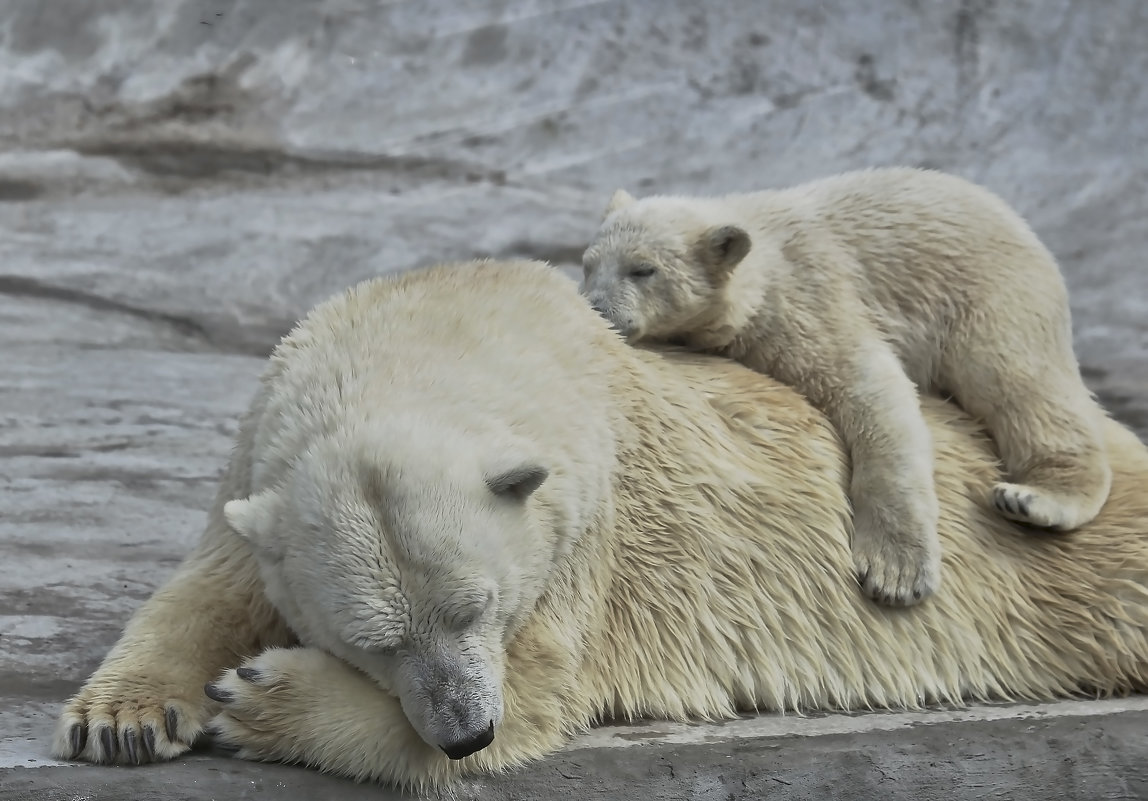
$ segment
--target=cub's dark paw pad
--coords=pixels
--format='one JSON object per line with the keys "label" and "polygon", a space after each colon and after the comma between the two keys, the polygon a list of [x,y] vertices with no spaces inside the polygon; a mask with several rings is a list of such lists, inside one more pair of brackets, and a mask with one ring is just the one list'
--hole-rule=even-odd
{"label": "cub's dark paw pad", "polygon": [[1027,518],[1031,512],[1031,506],[1034,500],[1033,493],[1017,493],[1004,488],[998,488],[994,491],[993,498],[994,506],[1000,511]]}

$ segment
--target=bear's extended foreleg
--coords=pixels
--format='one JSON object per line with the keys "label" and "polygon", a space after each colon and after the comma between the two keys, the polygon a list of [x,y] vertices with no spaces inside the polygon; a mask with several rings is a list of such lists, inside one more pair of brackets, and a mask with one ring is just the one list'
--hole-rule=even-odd
{"label": "bear's extended foreleg", "polygon": [[137,764],[170,759],[188,750],[213,712],[203,692],[204,683],[218,675],[219,671],[270,644],[290,642],[289,634],[264,596],[256,565],[243,543],[225,528],[220,518],[214,518],[202,543],[177,571],[133,616],[121,637],[100,666],[65,707],[58,722],[51,750],[55,757],[106,764],[115,763]]}

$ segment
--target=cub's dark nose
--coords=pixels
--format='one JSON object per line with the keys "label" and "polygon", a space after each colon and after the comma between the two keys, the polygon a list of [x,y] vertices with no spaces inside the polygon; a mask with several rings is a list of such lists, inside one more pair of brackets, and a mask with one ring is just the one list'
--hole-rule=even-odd
{"label": "cub's dark nose", "polygon": [[452,760],[460,760],[489,746],[494,741],[494,724],[491,720],[489,728],[475,738],[441,746],[444,753]]}

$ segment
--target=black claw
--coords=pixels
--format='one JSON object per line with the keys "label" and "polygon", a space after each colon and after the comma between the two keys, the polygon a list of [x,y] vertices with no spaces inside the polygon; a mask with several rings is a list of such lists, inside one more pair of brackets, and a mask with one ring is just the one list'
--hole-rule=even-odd
{"label": "black claw", "polygon": [[866,570],[858,574],[858,579],[861,586],[864,587],[868,579],[869,575],[869,570]]}
{"label": "black claw", "polygon": [[155,730],[150,726],[143,727],[143,746],[147,761],[154,761],[156,757],[156,751]]}
{"label": "black claw", "polygon": [[178,740],[178,711],[173,707],[167,707],[165,710],[165,731],[168,738],[174,745]]}
{"label": "black claw", "polygon": [[211,699],[221,703],[227,703],[233,700],[233,694],[230,692],[210,682],[204,685],[204,693]]}
{"label": "black claw", "polygon": [[106,761],[111,762],[115,760],[117,753],[117,749],[115,737],[110,727],[101,727],[99,733],[99,739],[103,749]]}
{"label": "black claw", "polygon": [[260,675],[258,671],[252,668],[244,667],[236,668],[236,674],[242,679],[249,682],[254,683],[258,680]]}
{"label": "black claw", "polygon": [[233,756],[239,752],[240,746],[236,745],[216,739],[212,740],[211,750],[227,756]]}
{"label": "black claw", "polygon": [[125,732],[123,738],[123,749],[128,760],[133,764],[138,765],[140,764],[138,744],[138,738],[134,729],[129,728]]}
{"label": "black claw", "polygon": [[994,495],[994,504],[999,510],[1006,511],[1013,511],[1010,504],[1010,500],[1007,494],[1002,490],[997,490]]}
{"label": "black claw", "polygon": [[1031,495],[1024,498],[1018,498],[1017,503],[1019,514],[1023,515],[1027,517],[1029,514],[1029,503],[1031,499]]}
{"label": "black claw", "polygon": [[69,741],[71,748],[71,758],[74,759],[80,755],[86,745],[87,733],[86,725],[79,723],[75,723],[71,728],[69,732]]}

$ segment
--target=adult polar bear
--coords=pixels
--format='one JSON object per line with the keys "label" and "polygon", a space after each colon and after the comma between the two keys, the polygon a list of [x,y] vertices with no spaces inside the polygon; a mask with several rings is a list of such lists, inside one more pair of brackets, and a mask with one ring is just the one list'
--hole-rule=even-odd
{"label": "adult polar bear", "polygon": [[846,464],[832,428],[794,392],[729,360],[628,347],[581,298],[574,283],[540,262],[487,262],[442,266],[367,282],[317,307],[277,349],[247,417],[202,541],[169,582],[140,608],[105,661],[62,712],[53,752],[97,762],[166,760],[182,752],[209,725],[246,757],[298,761],[349,776],[425,788],[469,772],[496,770],[541,757],[601,717],[715,718],[753,709],[908,707],[935,700],[1046,698],[1082,690],[1104,693],[1143,689],[1148,682],[1148,453],[1130,432],[1111,421],[1106,428],[1115,476],[1110,501],[1095,522],[1063,538],[1031,537],[978,502],[999,476],[988,439],[951,405],[924,400],[937,451],[937,479],[948,582],[930,602],[908,611],[885,610],[862,598],[851,570]]}

